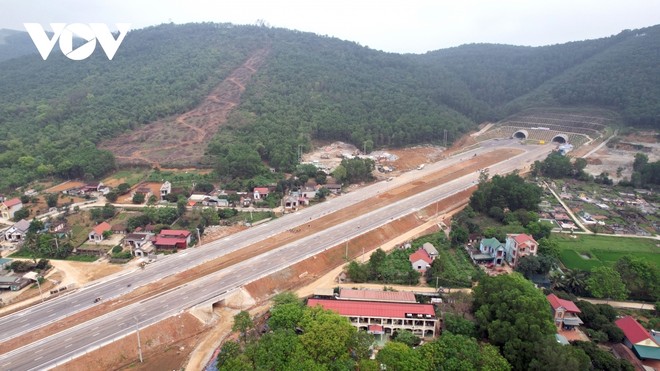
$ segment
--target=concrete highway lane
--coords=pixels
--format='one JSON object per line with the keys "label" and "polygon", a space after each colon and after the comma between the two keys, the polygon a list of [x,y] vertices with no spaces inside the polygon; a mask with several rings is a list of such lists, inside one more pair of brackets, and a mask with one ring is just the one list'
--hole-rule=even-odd
{"label": "concrete highway lane", "polygon": [[[114,311],[13,351],[0,355],[0,369],[25,370],[51,368],[110,342],[135,332],[136,318],[143,327],[174,315],[195,305],[219,299],[226,293],[248,283],[268,275],[405,215],[473,185],[480,174],[474,173],[453,180],[448,183],[378,209],[266,253],[201,278],[156,296]],[[8,339],[75,313],[93,305],[94,298],[101,296],[108,298],[119,296],[136,287],[140,282],[147,283],[189,268],[206,261],[262,240],[268,237],[327,214],[375,194],[374,190],[383,190],[397,185],[393,182],[379,182],[365,189],[369,193],[353,192],[333,200],[250,229],[238,234],[211,243],[199,249],[190,249],[183,253],[173,255],[142,270],[122,274],[84,288],[78,291],[0,319],[0,326],[8,326],[9,333],[3,330],[2,338]],[[509,172],[546,155],[550,146],[534,147],[509,161],[505,161],[488,168],[491,174]],[[437,171],[437,163],[429,166],[427,171]],[[452,160],[460,161],[473,153],[469,153]],[[44,319],[44,315],[52,317]]]}

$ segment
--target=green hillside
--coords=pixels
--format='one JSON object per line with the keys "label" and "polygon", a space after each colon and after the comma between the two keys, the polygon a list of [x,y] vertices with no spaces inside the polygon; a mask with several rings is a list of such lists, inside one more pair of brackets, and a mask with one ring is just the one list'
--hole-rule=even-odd
{"label": "green hillside", "polygon": [[360,146],[397,146],[440,141],[446,129],[451,142],[484,120],[497,120],[527,107],[588,105],[614,109],[622,114],[627,124],[658,127],[660,119],[660,26],[625,32],[608,38],[541,47],[475,44],[417,55],[402,55],[375,51],[351,42],[301,32],[263,27],[205,23],[181,25],[167,24],[129,32],[113,61],[108,61],[99,50],[89,60],[73,62],[54,51],[46,62],[30,51],[9,45],[26,34],[0,31],[0,160],[0,189],[19,186],[42,176],[98,178],[116,166],[110,153],[96,149],[97,144],[120,133],[140,127],[160,118],[189,110],[255,50],[269,49],[268,58],[249,83],[237,107],[209,146],[209,166],[225,160],[231,151],[256,156],[283,170],[290,170],[296,162],[298,145],[309,148],[312,139],[343,140]]}

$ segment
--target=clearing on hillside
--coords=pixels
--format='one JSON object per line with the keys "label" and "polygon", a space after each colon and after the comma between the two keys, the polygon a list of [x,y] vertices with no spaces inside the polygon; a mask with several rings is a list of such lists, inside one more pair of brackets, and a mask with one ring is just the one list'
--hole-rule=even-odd
{"label": "clearing on hillside", "polygon": [[602,265],[611,266],[615,264],[617,260],[626,255],[644,260],[660,266],[660,248],[656,240],[640,238],[630,238],[595,235],[554,235],[553,239],[558,242],[560,250],[560,258],[562,263],[569,269],[577,269],[589,271],[594,268]]}
{"label": "clearing on hillside", "polygon": [[264,62],[268,53],[267,49],[261,49],[254,52],[241,66],[236,69],[207,96],[202,103],[190,111],[174,117],[169,117],[144,126],[137,130],[123,134],[101,144],[100,148],[109,150],[114,154],[119,164],[129,164],[150,165],[154,167],[170,166],[175,167],[189,167],[198,165],[202,159],[207,146],[221,125],[226,122],[229,112],[239,104],[241,95],[252,76]]}

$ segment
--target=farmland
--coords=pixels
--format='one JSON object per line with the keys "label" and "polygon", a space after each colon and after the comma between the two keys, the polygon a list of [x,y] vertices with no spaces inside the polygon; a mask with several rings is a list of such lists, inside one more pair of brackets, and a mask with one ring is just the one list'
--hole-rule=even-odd
{"label": "farmland", "polygon": [[574,238],[565,235],[555,236],[552,238],[557,241],[559,245],[561,262],[569,269],[577,269],[590,271],[593,268],[604,265],[610,266],[615,264],[617,260],[626,255],[646,260],[656,265],[660,265],[660,248],[655,240],[640,238],[624,238],[608,236],[590,235],[580,235]]}

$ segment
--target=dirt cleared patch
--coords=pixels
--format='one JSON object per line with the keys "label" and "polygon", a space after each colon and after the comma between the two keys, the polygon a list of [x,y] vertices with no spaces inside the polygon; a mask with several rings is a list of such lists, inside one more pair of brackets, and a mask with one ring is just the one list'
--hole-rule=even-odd
{"label": "dirt cleared patch", "polygon": [[252,76],[264,62],[269,52],[265,48],[256,51],[240,66],[236,69],[209,94],[199,106],[178,116],[166,118],[142,127],[138,130],[123,134],[101,144],[101,148],[109,150],[113,153],[120,164],[138,164],[158,167],[162,164],[173,167],[189,167],[199,164],[203,157],[208,144],[218,130],[220,126],[226,122],[229,112],[239,104],[241,95]]}

